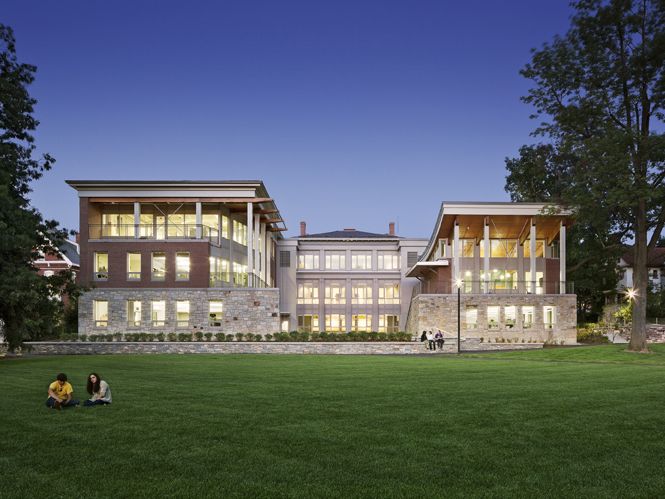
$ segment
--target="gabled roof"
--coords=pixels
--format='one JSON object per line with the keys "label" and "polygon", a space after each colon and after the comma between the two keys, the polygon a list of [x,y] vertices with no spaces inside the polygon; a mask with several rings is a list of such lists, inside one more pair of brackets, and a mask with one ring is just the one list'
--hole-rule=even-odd
{"label": "gabled roof", "polygon": [[70,261],[72,265],[76,266],[80,266],[80,262],[79,245],[71,240],[66,240],[58,247],[63,256]]}
{"label": "gabled roof", "polygon": [[308,234],[304,236],[298,236],[297,239],[342,239],[346,240],[353,239],[390,239],[395,240],[403,238],[398,236],[387,234],[380,234],[361,231],[353,229],[346,229],[341,230],[315,234]]}
{"label": "gabled roof", "polygon": [[[665,266],[665,247],[656,247],[648,250],[647,259],[647,267],[660,267]],[[632,248],[628,248],[622,257],[628,266],[632,267],[634,264],[634,252]]]}

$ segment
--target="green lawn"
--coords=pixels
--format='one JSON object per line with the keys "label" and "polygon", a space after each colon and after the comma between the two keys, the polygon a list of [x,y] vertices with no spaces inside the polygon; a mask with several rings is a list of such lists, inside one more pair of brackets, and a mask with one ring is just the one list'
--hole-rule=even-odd
{"label": "green lawn", "polygon": [[[432,497],[436,496],[531,497],[656,497],[665,494],[665,345],[656,345],[650,355],[625,353],[623,345],[455,356],[264,356],[236,355],[75,356],[0,360],[0,427],[4,433],[0,447],[0,496],[5,497],[334,497]],[[113,406],[55,411],[45,408],[46,386],[60,370],[67,373],[79,398],[84,398],[86,374],[97,370],[113,389]]]}

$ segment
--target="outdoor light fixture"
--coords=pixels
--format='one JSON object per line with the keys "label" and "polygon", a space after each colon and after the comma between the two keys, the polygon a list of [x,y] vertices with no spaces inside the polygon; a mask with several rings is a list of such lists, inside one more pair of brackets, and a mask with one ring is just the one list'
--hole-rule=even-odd
{"label": "outdoor light fixture", "polygon": [[627,300],[630,301],[634,300],[637,295],[637,291],[632,288],[630,288],[626,290],[626,292]]}

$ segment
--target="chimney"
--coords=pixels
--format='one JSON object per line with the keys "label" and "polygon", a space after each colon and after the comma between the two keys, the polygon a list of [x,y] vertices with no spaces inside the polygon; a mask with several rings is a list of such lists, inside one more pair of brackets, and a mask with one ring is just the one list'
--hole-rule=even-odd
{"label": "chimney", "polygon": [[395,222],[390,222],[389,225],[389,235],[394,236],[395,236]]}
{"label": "chimney", "polygon": [[300,224],[300,236],[304,236],[307,234],[306,229],[306,223],[305,221],[301,221]]}
{"label": "chimney", "polygon": [[78,244],[80,244],[80,234],[81,233],[77,232],[75,234],[75,242]]}

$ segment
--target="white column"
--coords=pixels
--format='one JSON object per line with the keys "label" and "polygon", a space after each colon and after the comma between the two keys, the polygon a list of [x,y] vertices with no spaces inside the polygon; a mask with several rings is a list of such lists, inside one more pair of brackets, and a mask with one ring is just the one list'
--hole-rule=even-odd
{"label": "white column", "polygon": [[229,233],[228,232],[229,240],[229,282],[233,284],[234,278],[234,266],[233,255],[234,237],[234,233],[233,220],[231,213],[229,213],[228,227]]}
{"label": "white column", "polygon": [[489,285],[490,263],[490,251],[489,224],[486,218],[484,225],[483,243],[484,247],[483,268],[484,278],[485,282],[484,287],[484,292],[487,293],[489,292]]}
{"label": "white column", "polygon": [[531,221],[529,241],[530,247],[530,275],[531,281],[529,287],[531,293],[534,294],[536,293],[536,228],[535,221],[532,219]]}
{"label": "white column", "polygon": [[271,278],[271,264],[270,266],[271,261],[272,243],[271,233],[266,230],[265,235],[265,260],[266,264],[265,279],[268,286],[270,286]]}
{"label": "white column", "polygon": [[195,203],[196,211],[196,239],[201,239],[202,237],[202,204],[201,202],[197,202]]}
{"label": "white column", "polygon": [[560,294],[566,294],[566,226],[561,222],[560,229],[559,239],[560,245],[560,255],[559,259],[560,271]]}
{"label": "white column", "polygon": [[140,202],[134,202],[134,237],[138,239],[140,236]]}
{"label": "white column", "polygon": [[261,232],[260,227],[261,226],[260,219],[260,215],[254,215],[254,228],[255,232],[254,241],[254,256],[255,268],[259,271],[255,273],[259,279],[262,271],[259,256],[260,240],[261,242],[260,235]]}
{"label": "white column", "polygon": [[247,262],[248,284],[249,286],[253,286],[254,262],[253,256],[254,242],[254,226],[253,205],[250,201],[247,204]]}
{"label": "white column", "polygon": [[453,256],[454,272],[454,277],[455,281],[459,280],[461,275],[460,270],[460,263],[459,259],[460,251],[459,228],[459,225],[457,221],[455,221],[453,230],[454,252]]}

